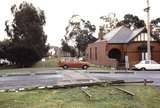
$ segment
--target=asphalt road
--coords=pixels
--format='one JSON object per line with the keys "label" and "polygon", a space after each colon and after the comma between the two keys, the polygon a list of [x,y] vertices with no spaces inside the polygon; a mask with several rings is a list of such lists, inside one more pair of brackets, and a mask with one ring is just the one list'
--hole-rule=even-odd
{"label": "asphalt road", "polygon": [[150,81],[154,81],[153,85],[158,86],[160,86],[160,72],[156,71],[158,72],[154,71],[156,72],[150,71],[146,71],[148,72],[138,72],[127,74],[122,73],[120,74],[115,73],[117,74],[102,74],[104,73],[100,74],[96,73],[92,73],[93,76],[97,78],[102,80],[107,79],[123,80],[128,81],[143,81],[145,79]]}
{"label": "asphalt road", "polygon": [[[76,70],[49,70],[48,73],[34,74],[13,75],[7,76],[1,76],[0,79],[0,89],[10,89],[25,88],[30,87],[47,86],[53,86],[58,83],[61,82],[73,82],[77,80],[80,81],[81,79],[91,81],[89,80],[94,80],[99,79],[97,80],[110,79],[120,80],[131,81],[141,81],[145,79],[154,81],[153,85],[160,86],[160,71],[155,71],[157,72],[152,71],[142,72],[126,73],[106,73],[108,74],[100,73],[87,73],[90,71]],[[56,73],[58,74],[55,74]]]}
{"label": "asphalt road", "polygon": [[0,89],[11,89],[24,88],[31,87],[46,86],[50,86],[55,84],[59,81],[58,80],[62,78],[62,75],[56,74],[43,74],[41,75],[30,75],[14,76],[10,76],[0,77]]}

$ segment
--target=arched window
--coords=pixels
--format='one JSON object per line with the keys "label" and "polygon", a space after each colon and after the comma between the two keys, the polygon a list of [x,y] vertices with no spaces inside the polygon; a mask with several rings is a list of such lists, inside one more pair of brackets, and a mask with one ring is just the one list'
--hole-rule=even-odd
{"label": "arched window", "polygon": [[115,59],[120,62],[121,60],[121,51],[119,49],[115,48],[114,48],[110,50],[108,54],[108,57],[114,59]]}

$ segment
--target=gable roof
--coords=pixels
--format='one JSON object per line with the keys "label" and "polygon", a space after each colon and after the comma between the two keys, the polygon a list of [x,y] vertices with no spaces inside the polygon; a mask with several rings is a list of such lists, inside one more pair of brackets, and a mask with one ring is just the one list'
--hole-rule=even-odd
{"label": "gable roof", "polygon": [[[114,30],[113,31],[112,33],[114,32],[114,34],[112,34],[112,36],[113,37],[108,39],[108,43],[127,43],[128,38],[129,38],[132,33],[133,32],[129,29],[123,26],[120,27]],[[108,37],[108,35],[105,36]]]}
{"label": "gable roof", "polygon": [[132,32],[132,33],[128,39],[128,43],[129,42],[135,38],[137,37],[135,36],[138,36],[141,32],[142,34],[142,31],[146,28],[143,27],[138,29],[137,29],[133,31]]}
{"label": "gable roof", "polygon": [[118,27],[114,29],[105,35],[104,34],[104,38],[103,42],[104,40],[108,42],[106,43],[117,43],[121,44],[130,42],[130,41],[140,34],[144,29],[144,27],[143,27],[139,29],[137,29],[133,31],[128,28],[124,26],[119,26],[121,27]]}
{"label": "gable roof", "polygon": [[126,27],[122,26],[120,27],[118,27],[109,32],[110,33],[105,34],[103,38],[105,38],[103,39],[108,41],[112,39],[113,37],[118,35],[119,33],[120,35],[120,31]]}

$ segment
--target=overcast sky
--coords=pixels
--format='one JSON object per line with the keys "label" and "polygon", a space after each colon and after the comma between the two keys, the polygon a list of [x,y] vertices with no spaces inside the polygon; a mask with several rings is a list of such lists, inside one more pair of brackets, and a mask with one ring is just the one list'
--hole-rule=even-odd
{"label": "overcast sky", "polygon": [[[99,17],[104,15],[108,15],[108,13],[112,12],[116,13],[116,16],[120,19],[122,19],[125,14],[130,13],[136,15],[140,18],[146,20],[146,14],[143,10],[146,6],[146,0],[25,0],[26,1],[33,3],[34,6],[44,10],[46,18],[47,23],[45,26],[45,32],[48,36],[48,43],[50,43],[50,45],[59,46],[60,46],[61,42],[61,40],[63,37],[65,33],[65,27],[67,26],[68,22],[68,21],[73,14],[77,14],[81,16],[83,18],[87,20],[90,20],[92,24],[99,26]],[[4,31],[5,28],[4,23],[7,20],[11,18],[11,14],[10,9],[13,4],[18,4],[22,2],[23,0],[1,0],[0,3],[0,39],[3,40],[6,35]],[[151,12],[151,19],[155,18],[160,17],[160,1],[158,0],[150,0]]]}

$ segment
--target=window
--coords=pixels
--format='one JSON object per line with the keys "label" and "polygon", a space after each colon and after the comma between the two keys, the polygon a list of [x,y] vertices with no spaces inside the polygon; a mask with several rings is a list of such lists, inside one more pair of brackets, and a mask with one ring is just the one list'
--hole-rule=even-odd
{"label": "window", "polygon": [[151,62],[149,61],[145,61],[145,64],[149,64]]}
{"label": "window", "polygon": [[95,60],[97,60],[97,47],[95,47]]}
{"label": "window", "polygon": [[90,48],[90,59],[92,59],[92,48]]}
{"label": "window", "polygon": [[152,64],[158,64],[158,63],[152,60],[151,63]]}

